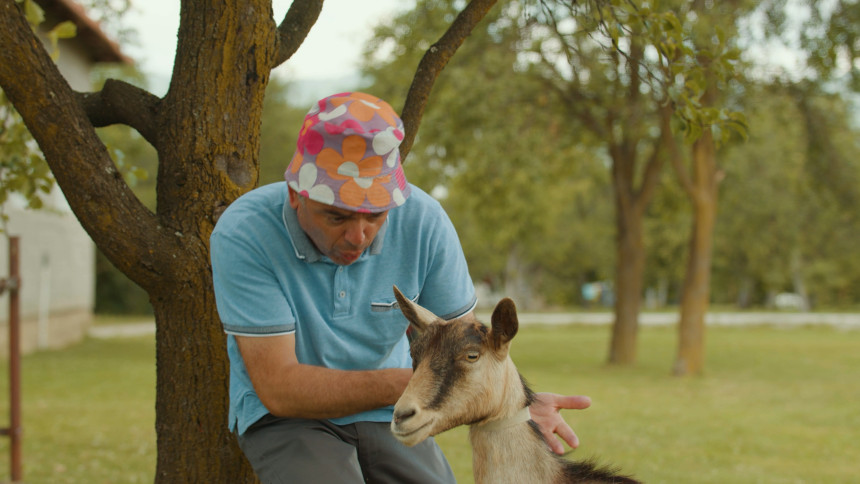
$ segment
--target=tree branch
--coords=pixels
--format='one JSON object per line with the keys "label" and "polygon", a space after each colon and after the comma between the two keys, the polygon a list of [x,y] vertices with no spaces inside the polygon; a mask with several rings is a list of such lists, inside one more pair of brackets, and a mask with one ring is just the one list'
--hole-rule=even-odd
{"label": "tree branch", "polygon": [[662,135],[666,141],[666,145],[668,149],[669,158],[678,178],[680,185],[688,196],[693,197],[695,193],[695,188],[689,172],[683,162],[683,157],[678,146],[678,142],[670,134],[662,133]]}
{"label": "tree branch", "polygon": [[175,247],[179,251],[182,247],[168,237],[158,237],[164,233],[156,218],[134,195],[114,165],[77,98],[18,9],[14,0],[0,0],[0,85],[21,116],[33,137],[38,143],[52,172],[79,221],[91,237],[116,266],[144,287],[154,285],[157,280],[155,257],[160,257],[156,249]]}
{"label": "tree branch", "polygon": [[404,125],[405,137],[400,146],[401,158],[405,160],[412,146],[431,91],[436,79],[459,47],[496,2],[496,0],[472,0],[461,12],[442,37],[428,49],[420,62],[409,90],[401,115]]}
{"label": "tree branch", "polygon": [[670,151],[672,157],[677,155],[676,143],[671,130],[671,118],[673,114],[673,109],[670,103],[667,102],[659,108],[660,137],[655,142],[652,153],[647,162],[644,173],[638,196],[638,203],[643,214],[658,186],[659,176],[663,163],[664,158],[663,153],[664,148]]}
{"label": "tree branch", "polygon": [[280,25],[278,27],[278,46],[275,61],[273,68],[281,64],[287,60],[296,52],[319,17],[323,4],[323,0],[294,0]]}
{"label": "tree branch", "polygon": [[101,127],[119,123],[127,125],[135,129],[152,145],[156,147],[156,119],[161,100],[156,96],[142,89],[122,81],[108,79],[101,91],[90,93],[76,93],[76,97],[94,126]]}

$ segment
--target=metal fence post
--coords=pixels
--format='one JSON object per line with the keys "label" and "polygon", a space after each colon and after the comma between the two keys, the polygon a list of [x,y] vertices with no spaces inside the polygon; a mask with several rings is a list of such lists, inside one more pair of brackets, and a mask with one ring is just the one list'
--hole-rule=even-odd
{"label": "metal fence post", "polygon": [[20,391],[21,382],[20,347],[20,277],[19,236],[9,237],[9,277],[0,283],[0,293],[7,289],[10,295],[9,312],[9,362],[10,424],[9,428],[0,429],[0,435],[6,435],[10,436],[11,478],[12,482],[22,482],[21,437],[22,433],[21,418]]}

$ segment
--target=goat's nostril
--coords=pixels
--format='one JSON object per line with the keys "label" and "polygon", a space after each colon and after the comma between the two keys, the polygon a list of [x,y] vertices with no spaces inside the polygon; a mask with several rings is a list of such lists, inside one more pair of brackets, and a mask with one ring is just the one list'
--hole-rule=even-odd
{"label": "goat's nostril", "polygon": [[394,423],[400,423],[414,416],[416,412],[414,408],[410,408],[408,409],[396,410],[393,416]]}

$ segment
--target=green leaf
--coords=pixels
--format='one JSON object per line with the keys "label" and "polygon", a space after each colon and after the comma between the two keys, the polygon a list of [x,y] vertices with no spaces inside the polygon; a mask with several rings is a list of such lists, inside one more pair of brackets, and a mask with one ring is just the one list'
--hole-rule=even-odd
{"label": "green leaf", "polygon": [[24,6],[25,16],[29,24],[35,29],[39,25],[45,20],[44,11],[41,7],[32,0],[24,0]]}
{"label": "green leaf", "polygon": [[66,39],[75,37],[77,33],[77,27],[73,22],[69,21],[64,21],[57,25],[50,31],[49,35],[55,36],[59,39]]}

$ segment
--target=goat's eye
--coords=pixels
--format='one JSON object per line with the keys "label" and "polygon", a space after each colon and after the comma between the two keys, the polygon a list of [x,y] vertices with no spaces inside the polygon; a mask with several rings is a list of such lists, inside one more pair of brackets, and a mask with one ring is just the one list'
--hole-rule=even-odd
{"label": "goat's eye", "polygon": [[466,355],[466,360],[469,362],[474,362],[478,360],[480,356],[480,353],[476,351],[471,351],[473,352],[468,352]]}

